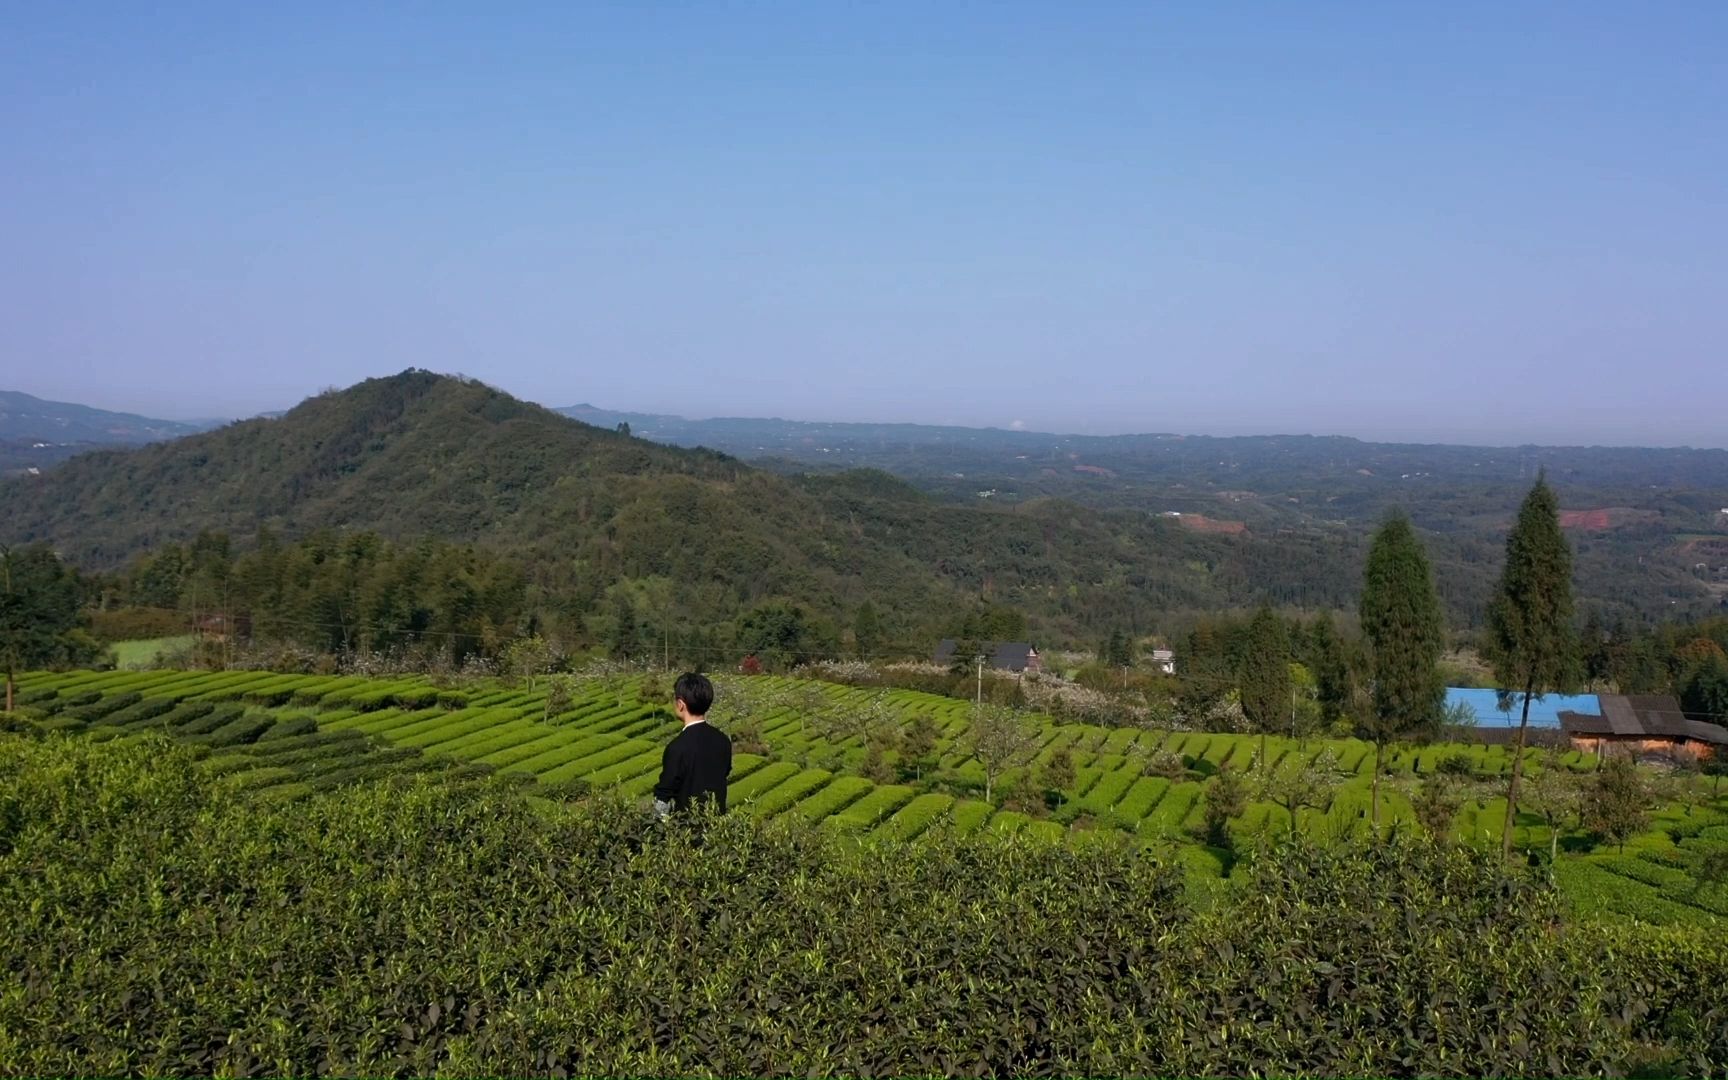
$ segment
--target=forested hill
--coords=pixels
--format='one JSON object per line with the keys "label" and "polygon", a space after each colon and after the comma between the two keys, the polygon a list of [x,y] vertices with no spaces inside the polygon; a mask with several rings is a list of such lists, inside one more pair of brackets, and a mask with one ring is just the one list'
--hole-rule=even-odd
{"label": "forested hill", "polygon": [[577,422],[474,382],[414,371],[311,398],[280,418],[252,420],[165,444],[83,455],[39,476],[8,480],[0,488],[0,540],[49,542],[84,569],[114,570],[161,543],[189,540],[205,529],[227,532],[242,546],[262,527],[290,539],[322,529],[373,530],[403,542],[429,537],[480,544],[521,561],[536,589],[577,611],[600,604],[617,583],[661,581],[692,620],[719,626],[765,600],[789,600],[840,626],[868,598],[901,635],[937,626],[982,598],[1023,608],[1044,640],[1083,639],[1112,626],[1152,627],[1163,614],[1273,602],[1311,605],[1348,605],[1358,573],[1359,543],[1345,536],[1266,541],[1196,535],[1147,514],[1086,511],[1050,500],[1007,508],[939,504],[883,473],[865,471],[813,477],[776,476],[715,452],[663,446]]}
{"label": "forested hill", "polygon": [[[228,533],[242,549],[261,528],[290,540],[322,530],[370,530],[409,544],[427,538],[479,545],[520,562],[533,589],[565,611],[596,610],[618,586],[655,591],[694,623],[720,627],[764,601],[788,600],[841,627],[870,599],[896,638],[914,640],[982,600],[1023,609],[1041,642],[1090,642],[1118,626],[1143,632],[1168,627],[1173,616],[1255,605],[1352,608],[1359,580],[1365,530],[1343,523],[1216,534],[1140,508],[1085,507],[1048,497],[999,506],[990,500],[942,501],[877,470],[787,476],[757,469],[723,453],[661,445],[569,419],[475,382],[411,370],[311,398],[278,419],[256,419],[166,443],[84,454],[38,476],[0,481],[0,542],[47,541],[85,570],[116,570],[150,549],[212,530]],[[1437,556],[1441,591],[1457,623],[1478,618],[1498,564],[1497,542],[1473,548],[1444,544]],[[1584,597],[1636,609],[1638,592],[1620,575],[1591,576],[1586,558],[1579,585]]]}

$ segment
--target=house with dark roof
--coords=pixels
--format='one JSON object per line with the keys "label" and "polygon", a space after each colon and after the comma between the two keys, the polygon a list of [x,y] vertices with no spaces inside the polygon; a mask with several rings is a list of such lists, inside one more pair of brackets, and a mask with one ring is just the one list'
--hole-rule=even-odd
{"label": "house with dark roof", "polygon": [[1688,718],[1674,697],[1665,695],[1626,695],[1600,694],[1601,716],[1568,711],[1559,712],[1560,726],[1576,748],[1600,754],[1611,748],[1621,748],[1636,753],[1686,753],[1696,758],[1728,752],[1728,730],[1719,725]]}
{"label": "house with dark roof", "polygon": [[[992,669],[1017,673],[1028,672],[1038,673],[1042,671],[1042,659],[1033,646],[1025,642],[1002,642],[985,646],[987,661]],[[954,661],[957,642],[953,639],[943,639],[937,646],[932,658],[934,663],[944,666],[950,666]]]}

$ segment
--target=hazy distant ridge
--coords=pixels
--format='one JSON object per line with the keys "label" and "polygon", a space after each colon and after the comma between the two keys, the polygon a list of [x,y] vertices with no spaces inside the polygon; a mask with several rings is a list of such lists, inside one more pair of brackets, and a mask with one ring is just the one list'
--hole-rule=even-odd
{"label": "hazy distant ridge", "polygon": [[109,411],[73,403],[44,400],[18,391],[0,391],[0,441],[32,440],[55,444],[73,444],[136,445],[194,434],[218,426],[220,422],[187,423],[156,419],[134,414]]}

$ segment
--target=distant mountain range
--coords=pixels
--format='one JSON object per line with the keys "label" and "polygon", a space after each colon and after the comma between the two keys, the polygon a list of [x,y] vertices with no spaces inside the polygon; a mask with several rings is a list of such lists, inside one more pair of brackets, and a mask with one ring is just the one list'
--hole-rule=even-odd
{"label": "distant mountain range", "polygon": [[192,434],[217,426],[227,421],[175,422],[104,410],[78,404],[45,400],[21,392],[0,390],[0,439],[16,440],[30,438],[48,442],[119,444],[133,445]]}
{"label": "distant mountain range", "polygon": [[73,403],[44,400],[22,392],[0,390],[0,473],[46,467],[86,450],[103,447],[138,445],[195,434],[217,426],[227,421],[176,422],[99,409]]}

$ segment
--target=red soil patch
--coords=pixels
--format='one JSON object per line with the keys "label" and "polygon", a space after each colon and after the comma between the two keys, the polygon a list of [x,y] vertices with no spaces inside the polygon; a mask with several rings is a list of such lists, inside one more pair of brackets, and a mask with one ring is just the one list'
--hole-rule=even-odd
{"label": "red soil patch", "polygon": [[1559,523],[1562,528],[1580,529],[1592,531],[1606,530],[1612,526],[1609,509],[1592,509],[1590,510],[1559,510]]}
{"label": "red soil patch", "polygon": [[1659,512],[1625,507],[1610,507],[1584,510],[1560,510],[1559,521],[1562,528],[1596,531],[1608,530],[1636,524],[1659,520],[1661,516]]}
{"label": "red soil patch", "polygon": [[1073,466],[1073,471],[1112,478],[1117,475],[1114,471],[1104,467],[1083,464]]}
{"label": "red soil patch", "polygon": [[1184,527],[1198,532],[1228,534],[1234,535],[1243,533],[1247,530],[1245,523],[1238,521],[1227,521],[1208,518],[1203,515],[1183,513],[1177,520]]}

